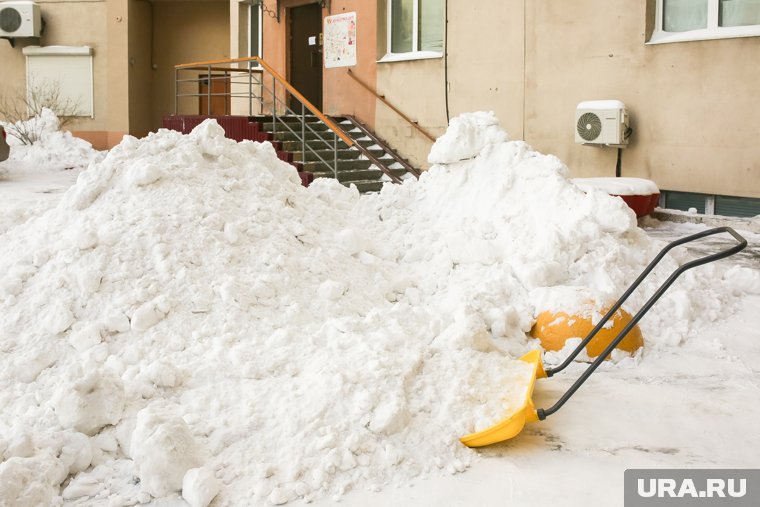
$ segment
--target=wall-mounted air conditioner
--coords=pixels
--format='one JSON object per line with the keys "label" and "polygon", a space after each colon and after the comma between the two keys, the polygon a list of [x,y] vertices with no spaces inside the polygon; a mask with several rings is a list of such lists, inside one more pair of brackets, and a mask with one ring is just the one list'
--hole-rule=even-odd
{"label": "wall-mounted air conditioner", "polygon": [[582,102],[577,106],[575,117],[576,122],[575,137],[575,142],[580,144],[613,146],[622,147],[627,145],[630,132],[628,121],[628,116],[624,104],[618,100],[599,100]]}
{"label": "wall-mounted air conditioner", "polygon": [[41,29],[41,15],[39,5],[31,1],[5,1],[0,3],[0,37],[9,38],[39,37]]}

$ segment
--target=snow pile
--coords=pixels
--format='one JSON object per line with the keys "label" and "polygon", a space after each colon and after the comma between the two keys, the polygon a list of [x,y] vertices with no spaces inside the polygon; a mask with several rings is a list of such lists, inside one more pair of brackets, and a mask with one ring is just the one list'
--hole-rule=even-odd
{"label": "snow pile", "polygon": [[[462,472],[477,454],[459,444],[458,437],[493,423],[523,401],[529,367],[513,358],[536,346],[525,336],[540,308],[580,303],[566,300],[569,286],[600,301],[619,292],[649,259],[652,247],[621,200],[582,191],[566,180],[567,170],[555,157],[540,155],[521,142],[510,142],[486,116],[465,117],[437,144],[442,161],[419,180],[385,187],[380,194],[365,197],[330,180],[319,180],[305,190],[292,167],[278,160],[271,145],[227,140],[215,122],[204,122],[187,137],[167,130],[140,140],[128,137],[101,162],[84,171],[57,208],[5,233],[0,249],[0,494],[19,505],[119,503],[127,505],[181,493],[192,506],[270,504],[341,494],[350,489],[401,485],[420,475]],[[692,277],[684,283],[695,302],[673,298],[684,314],[715,318],[731,296],[718,300],[709,284]],[[688,329],[674,331],[681,340]]]}
{"label": "snow pile", "polygon": [[575,178],[571,181],[585,191],[589,192],[595,189],[611,195],[623,196],[644,195],[651,195],[660,193],[659,189],[653,181],[647,179],[624,177],[597,177],[595,178]]}
{"label": "snow pile", "polygon": [[19,122],[18,129],[23,132],[32,133],[37,138],[33,145],[26,145],[11,134],[13,126],[7,123],[3,123],[8,133],[7,141],[11,148],[9,161],[4,164],[8,166],[13,162],[14,169],[20,162],[29,169],[40,169],[51,171],[84,167],[103,158],[103,153],[93,149],[91,144],[81,139],[74,137],[70,132],[59,130],[60,121],[53,111],[44,107],[40,115],[31,119]]}

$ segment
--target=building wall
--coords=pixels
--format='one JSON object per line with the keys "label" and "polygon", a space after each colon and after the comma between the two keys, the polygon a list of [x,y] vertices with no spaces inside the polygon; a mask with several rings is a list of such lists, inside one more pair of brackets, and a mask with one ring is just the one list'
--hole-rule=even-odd
{"label": "building wall", "polygon": [[334,15],[349,12],[356,12],[357,20],[357,65],[350,67],[343,67],[323,70],[323,88],[324,112],[329,115],[352,115],[364,123],[370,125],[375,124],[376,98],[347,74],[349,69],[359,79],[365,83],[374,87],[377,79],[377,9],[373,2],[357,2],[350,0],[333,0],[330,13],[325,11],[325,15]]}
{"label": "building wall", "polygon": [[581,2],[526,3],[526,26],[530,27],[526,37],[526,139],[538,150],[555,153],[568,164],[574,176],[614,176],[616,149],[586,147],[574,144],[574,107],[583,100],[616,98],[623,101],[631,113],[633,132],[630,145],[622,153],[622,175],[653,179],[663,189],[753,197],[760,197],[760,124],[754,120],[760,112],[760,95],[756,91],[760,75],[760,66],[751,64],[760,52],[760,38],[756,37],[653,45],[645,45],[647,34],[653,24],[654,2],[636,3],[623,0],[585,0]]}
{"label": "building wall", "polygon": [[147,0],[129,0],[128,51],[129,86],[129,133],[140,138],[156,127],[152,122],[152,107],[151,92],[153,85],[153,56],[154,52],[153,41],[153,3]]}
{"label": "building wall", "polygon": [[[447,125],[446,110],[446,62],[444,58],[390,62],[377,63],[377,79],[376,90],[389,103],[424,130],[434,137],[443,133]],[[427,155],[433,142],[385,104],[378,102],[374,128],[377,135],[415,166],[422,168],[427,168]],[[377,52],[379,60],[386,54],[387,40],[387,3],[383,0],[377,0]]]}
{"label": "building wall", "polygon": [[[111,138],[118,139],[126,130],[126,123],[114,119],[110,112],[121,107],[111,99],[126,89],[118,84],[118,80],[126,81],[126,69],[114,64],[112,59],[126,56],[119,38],[124,37],[122,27],[126,25],[124,8],[125,0],[86,0],[74,2],[63,0],[50,0],[41,4],[41,14],[47,24],[38,44],[45,46],[59,45],[72,46],[89,46],[93,48],[94,118],[84,117],[76,119],[69,127],[99,148],[107,147]],[[24,93],[26,85],[26,61],[22,51],[23,47],[38,43],[25,39],[17,39],[16,48],[11,48],[7,41],[0,41],[0,61],[2,65],[4,78],[0,84],[0,92],[13,94]],[[121,16],[121,22],[115,19]]]}
{"label": "building wall", "polygon": [[522,138],[524,129],[524,47],[525,27],[524,16],[525,0],[502,0],[498,2],[468,2],[449,0],[448,63],[449,115],[453,116],[470,111],[493,111],[500,120],[502,125],[513,138]]}
{"label": "building wall", "polygon": [[[447,57],[399,62],[378,62],[386,52],[386,0],[362,2],[332,0],[332,13],[354,11],[358,12],[359,63],[353,71],[411,119],[436,136],[444,131],[449,118],[466,111],[493,110],[512,137],[525,139],[539,151],[555,154],[568,164],[572,176],[614,176],[617,150],[578,145],[574,141],[576,105],[585,100],[618,99],[627,105],[633,130],[629,146],[622,151],[622,175],[653,179],[662,189],[760,198],[760,124],[754,120],[760,112],[760,95],[755,90],[760,78],[760,66],[752,64],[760,53],[760,37],[650,45],[646,42],[654,24],[654,1],[584,0],[577,2],[527,2],[523,0],[448,0]],[[324,110],[330,114],[355,113],[410,161],[424,168],[431,142],[380,101],[373,100],[341,69],[324,69]],[[287,75],[287,7],[309,3],[305,0],[282,0],[281,23],[265,17],[264,57],[280,72]]]}
{"label": "building wall", "polygon": [[[225,59],[230,57],[230,5],[223,1],[198,2],[172,1],[157,1],[153,4],[153,42],[154,46],[151,125],[155,128],[160,127],[163,116],[174,113],[174,66],[178,64],[217,59]],[[197,98],[183,100],[180,112],[197,114]]]}

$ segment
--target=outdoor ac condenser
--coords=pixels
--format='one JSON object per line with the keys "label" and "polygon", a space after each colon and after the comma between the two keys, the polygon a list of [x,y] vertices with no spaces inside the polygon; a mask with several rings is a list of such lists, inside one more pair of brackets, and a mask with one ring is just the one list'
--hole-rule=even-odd
{"label": "outdoor ac condenser", "polygon": [[584,101],[577,105],[575,117],[576,122],[575,137],[575,142],[580,144],[613,146],[620,147],[627,145],[629,128],[628,123],[628,116],[624,104],[618,100]]}
{"label": "outdoor ac condenser", "polygon": [[0,3],[0,37],[8,38],[39,37],[41,29],[41,15],[39,5],[31,1],[6,1]]}

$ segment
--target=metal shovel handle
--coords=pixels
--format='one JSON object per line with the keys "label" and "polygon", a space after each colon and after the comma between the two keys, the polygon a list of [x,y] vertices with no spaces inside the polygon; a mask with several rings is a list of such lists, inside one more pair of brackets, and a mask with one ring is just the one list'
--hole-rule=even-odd
{"label": "metal shovel handle", "polygon": [[692,260],[678,267],[657,290],[613,340],[554,405],[546,409],[537,409],[537,415],[541,421],[558,410],[578,389],[611,353],[613,349],[617,346],[681,274],[689,269],[730,256],[744,249],[747,245],[747,240],[730,227],[719,227],[681,238],[666,245],[642,272],[610,309],[589,334],[557,368],[546,369],[547,376],[551,376],[567,367],[615,313],[668,252],[675,247],[710,236],[723,233],[728,233],[736,239],[737,244],[722,251]]}

